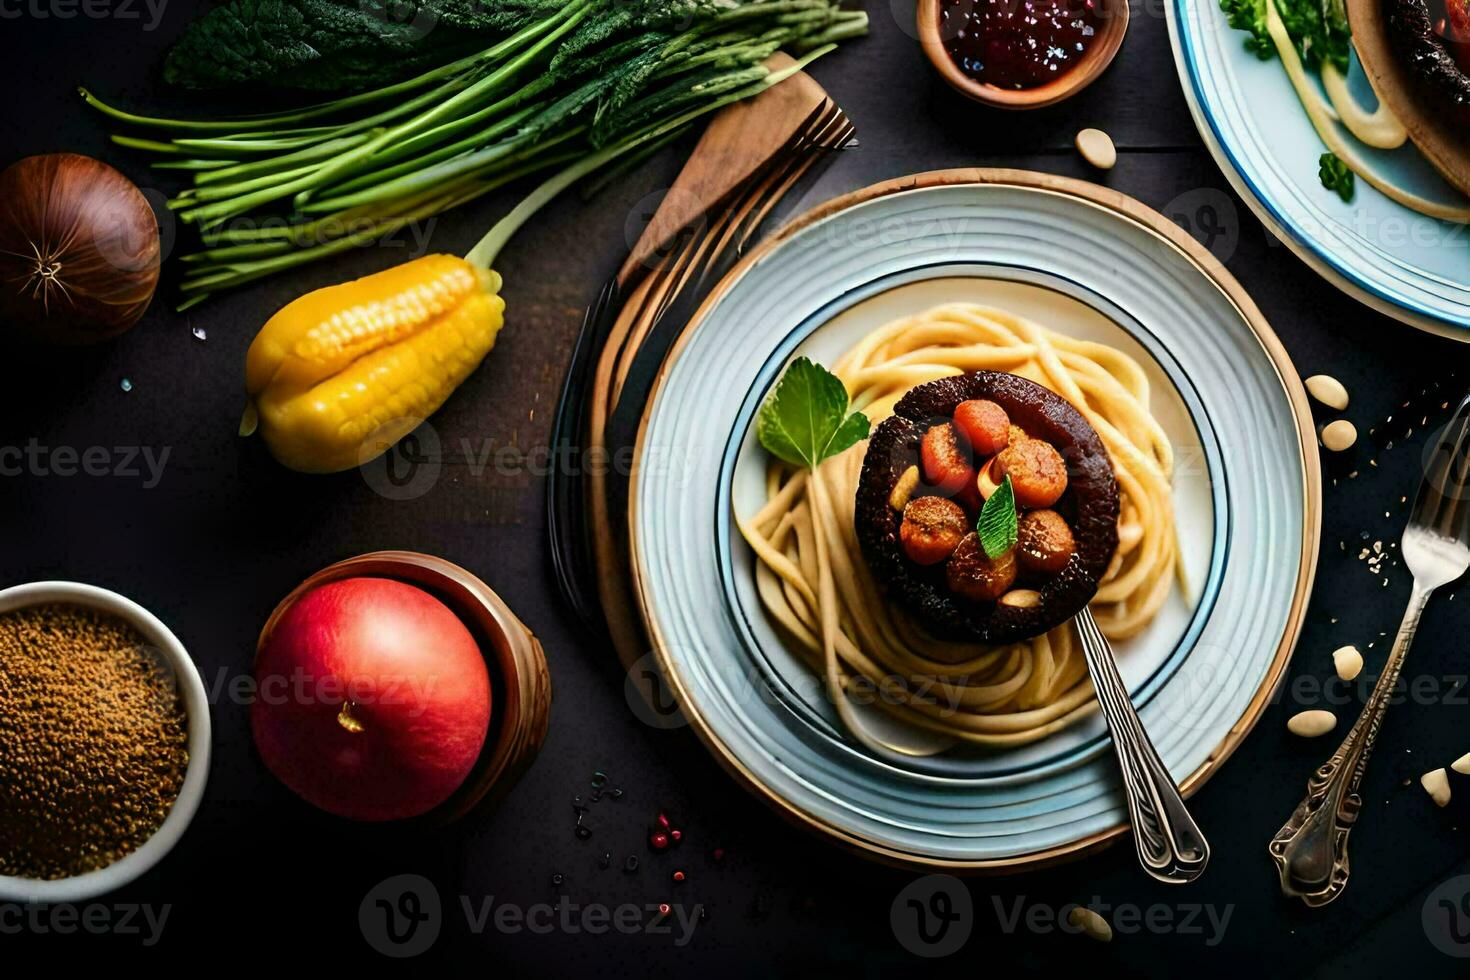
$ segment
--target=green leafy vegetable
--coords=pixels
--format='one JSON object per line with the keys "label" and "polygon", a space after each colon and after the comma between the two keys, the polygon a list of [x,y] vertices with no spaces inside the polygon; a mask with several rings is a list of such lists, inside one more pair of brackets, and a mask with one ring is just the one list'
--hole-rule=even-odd
{"label": "green leafy vegetable", "polygon": [[537,14],[531,3],[480,4],[477,0],[231,0],[192,22],[166,58],[163,77],[169,82],[191,88],[215,88],[259,82],[282,88],[336,91],[380,84],[446,61],[480,47],[479,39],[491,33],[508,33],[529,22]]}
{"label": "green leafy vegetable", "polygon": [[[1307,67],[1315,71],[1329,61],[1343,72],[1347,71],[1350,57],[1351,33],[1342,0],[1275,0],[1276,10]],[[1249,33],[1243,45],[1263,61],[1275,56],[1275,46],[1267,27],[1267,0],[1220,0],[1221,9],[1226,13],[1229,26]]]}
{"label": "green leafy vegetable", "polygon": [[1014,547],[1018,539],[1018,514],[1011,480],[1008,474],[1000,486],[986,499],[978,517],[976,530],[982,547],[988,557],[998,559]]}
{"label": "green leafy vegetable", "polygon": [[[116,122],[147,131],[142,136],[113,134],[114,142],[159,156],[156,167],[187,173],[193,184],[167,202],[181,222],[198,227],[205,247],[180,258],[189,270],[178,285],[188,306],[220,291],[380,240],[534,172],[553,172],[474,249],[476,261],[490,261],[508,236],[551,198],[590,173],[674,139],[702,116],[768,89],[845,40],[867,33],[867,13],[842,9],[837,0],[229,0],[190,25],[165,66],[170,81],[199,88],[246,84],[350,91],[328,101],[275,113],[195,120],[141,116],[109,106],[83,89],[84,99]],[[773,70],[764,60],[783,48],[796,60]]]}
{"label": "green leafy vegetable", "polygon": [[1275,56],[1275,48],[1267,30],[1265,0],[1220,0],[1221,9],[1225,12],[1230,27],[1248,32],[1249,36],[1244,41],[1245,48],[1262,60],[1268,60]]}
{"label": "green leafy vegetable", "polygon": [[1344,202],[1351,202],[1355,192],[1355,175],[1341,159],[1331,152],[1326,152],[1319,158],[1319,178],[1324,187],[1337,193]]}
{"label": "green leafy vegetable", "polygon": [[1307,67],[1314,70],[1319,69],[1324,63],[1331,62],[1341,71],[1346,72],[1349,64],[1351,37],[1344,14],[1336,18],[1328,16],[1323,7],[1331,6],[1332,0],[1274,0],[1277,11],[1288,32],[1297,46]]}
{"label": "green leafy vegetable", "polygon": [[849,413],[849,397],[843,382],[821,366],[804,357],[798,357],[788,368],[760,409],[757,424],[758,439],[766,450],[783,461],[813,469],[824,460],[841,452],[868,436],[869,420],[861,413]]}

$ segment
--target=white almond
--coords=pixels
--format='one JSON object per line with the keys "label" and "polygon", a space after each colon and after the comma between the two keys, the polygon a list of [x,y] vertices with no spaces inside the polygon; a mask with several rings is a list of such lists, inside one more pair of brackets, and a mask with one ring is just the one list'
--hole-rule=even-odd
{"label": "white almond", "polygon": [[1352,681],[1359,675],[1364,665],[1363,657],[1353,645],[1347,645],[1335,650],[1332,654],[1337,675],[1344,681]]}
{"label": "white almond", "polygon": [[1342,383],[1335,378],[1327,375],[1316,375],[1306,379],[1305,386],[1309,394],[1318,401],[1331,408],[1340,411],[1346,409],[1349,403],[1349,395]]}
{"label": "white almond", "polygon": [[1470,775],[1470,753],[1467,753],[1455,761],[1450,768],[1459,774]]}
{"label": "white almond", "polygon": [[1341,452],[1353,446],[1357,438],[1357,431],[1355,427],[1349,420],[1340,419],[1330,423],[1323,428],[1321,434],[1322,444],[1329,450],[1335,452]]}
{"label": "white almond", "polygon": [[1013,589],[1004,594],[999,600],[999,604],[1020,609],[1035,608],[1041,602],[1041,594],[1035,590],[1027,589]]}
{"label": "white almond", "polygon": [[1114,142],[1106,132],[1095,128],[1088,128],[1080,131],[1075,138],[1076,147],[1085,160],[1094,167],[1105,170],[1112,169],[1117,163],[1117,152]]}
{"label": "white almond", "polygon": [[1103,942],[1110,942],[1113,937],[1113,930],[1109,923],[1098,913],[1090,909],[1075,905],[1068,914],[1068,923],[1074,927],[1081,929],[1083,933],[1096,940]]}
{"label": "white almond", "polygon": [[896,483],[890,495],[889,502],[892,509],[900,513],[904,512],[914,490],[918,486],[920,475],[918,466],[912,465],[905,470]]}
{"label": "white almond", "polygon": [[1420,782],[1438,807],[1444,807],[1450,802],[1451,792],[1446,771],[1443,767],[1422,775]]}
{"label": "white almond", "polygon": [[1287,723],[1288,730],[1296,735],[1309,738],[1321,736],[1329,732],[1335,727],[1337,719],[1332,712],[1318,709],[1303,711],[1290,718]]}

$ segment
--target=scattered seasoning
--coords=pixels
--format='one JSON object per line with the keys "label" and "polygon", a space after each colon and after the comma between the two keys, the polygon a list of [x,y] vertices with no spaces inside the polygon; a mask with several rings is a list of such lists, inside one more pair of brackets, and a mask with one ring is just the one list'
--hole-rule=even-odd
{"label": "scattered seasoning", "polygon": [[205,327],[195,326],[191,328],[191,332],[194,338],[202,342],[208,338]]}
{"label": "scattered seasoning", "polygon": [[639,866],[639,860],[637,855],[631,854],[626,859],[624,865],[624,871],[627,873],[633,873],[637,871]]}
{"label": "scattered seasoning", "polygon": [[598,867],[605,870],[610,867],[611,861],[611,856],[610,852],[604,852],[598,860]]}
{"label": "scattered seasoning", "polygon": [[180,791],[188,764],[186,717],[173,674],[134,628],[116,617],[81,607],[51,603],[0,615],[0,834],[0,875],[55,880],[106,867],[138,848],[160,828]]}
{"label": "scattered seasoning", "polygon": [[123,378],[120,383],[120,387],[123,392],[131,392],[133,385],[129,378]]}
{"label": "scattered seasoning", "polygon": [[675,870],[672,875],[672,880],[676,883],[683,883],[686,879],[686,875],[684,871],[680,870]]}
{"label": "scattered seasoning", "polygon": [[553,873],[551,876],[551,883],[555,886],[560,886],[564,883],[565,879],[564,875],[561,873]]}

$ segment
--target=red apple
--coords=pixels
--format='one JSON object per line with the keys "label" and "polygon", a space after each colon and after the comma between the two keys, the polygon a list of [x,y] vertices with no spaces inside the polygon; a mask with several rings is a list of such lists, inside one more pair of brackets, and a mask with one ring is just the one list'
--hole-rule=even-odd
{"label": "red apple", "polygon": [[336,815],[363,821],[395,820],[423,814],[445,800],[466,780],[487,735],[490,713],[490,681],[481,651],[462,621],[439,600],[414,586],[388,579],[361,577],[335,581],[313,588],[296,600],[280,619],[256,659],[257,695],[250,714],[254,739],[266,765],[283,783],[309,802]]}

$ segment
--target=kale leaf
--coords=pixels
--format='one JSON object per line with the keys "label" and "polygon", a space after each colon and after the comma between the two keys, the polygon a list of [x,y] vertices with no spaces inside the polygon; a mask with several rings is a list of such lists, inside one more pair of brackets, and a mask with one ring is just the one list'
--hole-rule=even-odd
{"label": "kale leaf", "polygon": [[163,69],[166,81],[190,88],[209,89],[253,83],[326,92],[370,88],[449,61],[483,46],[482,38],[514,30],[559,5],[548,0],[230,0],[192,22],[169,53]]}

